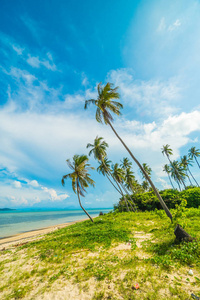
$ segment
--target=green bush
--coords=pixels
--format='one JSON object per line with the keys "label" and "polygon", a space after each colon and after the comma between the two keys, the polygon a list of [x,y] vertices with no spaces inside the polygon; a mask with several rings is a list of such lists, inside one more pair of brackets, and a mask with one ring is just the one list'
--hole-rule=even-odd
{"label": "green bush", "polygon": [[[159,192],[166,204],[169,209],[173,209],[177,207],[176,206],[181,204],[183,200],[187,200],[187,208],[192,208],[190,207],[198,208],[200,205],[200,188],[195,187],[197,188],[189,188],[180,192],[178,190],[168,189]],[[150,192],[134,194],[131,197],[131,198],[139,210],[144,211],[149,211],[157,209],[161,209],[161,206],[159,201],[155,195],[154,192],[150,191]],[[114,206],[114,210],[116,210],[120,212],[122,211],[126,211],[126,207],[125,203],[123,199],[120,199],[119,203],[118,204]]]}

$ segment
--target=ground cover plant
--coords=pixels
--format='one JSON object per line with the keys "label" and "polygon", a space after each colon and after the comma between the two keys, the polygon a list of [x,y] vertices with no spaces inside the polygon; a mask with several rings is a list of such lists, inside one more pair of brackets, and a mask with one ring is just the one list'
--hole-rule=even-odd
{"label": "ground cover plant", "polygon": [[[170,223],[164,211],[160,210],[147,212],[137,212],[111,213],[95,218],[93,224],[90,220],[75,224],[38,238],[34,241],[4,249],[0,253],[0,299],[60,299],[64,297],[68,299],[191,299],[191,293],[200,296],[200,228],[199,220],[200,209],[194,208],[187,209],[183,204],[183,208],[172,210],[174,221],[179,223],[196,239],[192,242],[176,243],[173,235],[174,224]],[[140,289],[135,289],[138,282]],[[188,274],[191,269],[194,275]]]}

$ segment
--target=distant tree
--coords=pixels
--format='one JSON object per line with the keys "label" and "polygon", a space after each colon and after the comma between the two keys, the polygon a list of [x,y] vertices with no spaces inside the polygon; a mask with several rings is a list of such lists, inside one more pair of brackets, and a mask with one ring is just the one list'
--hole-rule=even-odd
{"label": "distant tree", "polygon": [[74,155],[73,157],[73,161],[71,163],[70,158],[66,160],[68,166],[73,172],[63,176],[61,181],[63,186],[64,186],[66,178],[67,179],[71,179],[72,183],[72,188],[74,192],[78,196],[79,204],[82,209],[88,216],[93,223],[93,221],[92,217],[89,214],[83,207],[80,198],[80,196],[85,197],[84,193],[86,192],[86,188],[90,185],[94,186],[95,182],[90,178],[90,174],[87,172],[91,169],[95,169],[88,163],[89,158],[85,155]]}
{"label": "distant tree", "polygon": [[120,109],[122,109],[123,105],[119,102],[114,100],[120,98],[120,96],[118,92],[117,93],[118,87],[113,88],[113,84],[109,83],[108,83],[103,87],[100,82],[97,87],[98,95],[97,99],[93,99],[87,100],[85,102],[85,107],[83,108],[87,109],[88,105],[92,104],[96,106],[96,119],[98,122],[108,124],[111,128],[114,133],[123,145],[128,152],[132,158],[143,172],[147,180],[150,184],[153,190],[166,213],[168,217],[172,220],[172,216],[170,212],[155,186],[151,180],[151,179],[145,171],[142,166],[118,134],[111,123],[114,121],[112,114],[113,113],[118,116],[121,115]]}

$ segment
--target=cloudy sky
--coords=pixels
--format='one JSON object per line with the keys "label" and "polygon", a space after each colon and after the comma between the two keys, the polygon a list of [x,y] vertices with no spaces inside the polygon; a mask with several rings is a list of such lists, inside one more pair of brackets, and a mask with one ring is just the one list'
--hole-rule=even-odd
{"label": "cloudy sky", "polygon": [[[169,144],[173,150],[173,159],[177,159],[181,156],[188,153],[188,149],[194,146],[199,150],[200,113],[200,2],[195,0],[155,0],[147,1],[119,0],[51,1],[1,0],[0,21],[0,207],[78,207],[76,196],[72,192],[70,180],[63,188],[61,184],[61,177],[69,171],[65,160],[76,154],[88,154],[87,143],[92,143],[97,135],[104,137],[109,144],[108,156],[113,163],[118,162],[128,155],[108,126],[99,124],[95,120],[95,112],[92,107],[84,111],[84,100],[96,97],[96,86],[100,81],[104,84],[109,81],[120,88],[121,101],[124,106],[122,117],[116,118],[114,124],[117,131],[124,139],[140,162],[149,164],[153,171],[152,178],[159,190],[170,186],[168,180],[162,171],[163,165],[168,162],[161,152],[162,145]],[[119,199],[109,182],[95,171],[91,171],[91,176],[96,182],[96,188],[89,188],[87,195],[83,202],[86,207],[111,207]],[[191,169],[196,178],[200,181],[199,170],[195,166]],[[132,165],[137,179],[141,181],[137,165]],[[91,158],[90,163],[97,168],[97,163]]]}

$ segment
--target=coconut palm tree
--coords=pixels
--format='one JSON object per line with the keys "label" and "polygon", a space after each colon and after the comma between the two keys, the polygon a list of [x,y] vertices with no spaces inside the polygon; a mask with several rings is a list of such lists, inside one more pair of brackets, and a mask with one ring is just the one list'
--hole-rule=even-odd
{"label": "coconut palm tree", "polygon": [[170,145],[166,144],[167,145],[163,145],[163,148],[161,148],[163,155],[166,155],[170,163],[171,167],[172,168],[170,173],[174,175],[172,176],[171,174],[171,176],[176,182],[178,185],[180,191],[181,189],[180,182],[183,183],[185,186],[184,180],[183,182],[181,181],[181,177],[179,173],[179,167],[180,169],[179,163],[175,161],[173,163],[170,159],[170,155],[174,154],[173,153],[172,148],[171,150]]}
{"label": "coconut palm tree", "polygon": [[[123,196],[127,206],[127,210],[129,211],[127,201],[123,193],[119,184],[116,179],[113,175],[110,170],[110,168],[107,168],[105,164],[104,163],[105,157],[107,156],[106,149],[108,148],[108,144],[104,141],[102,137],[99,137],[97,136],[94,141],[94,144],[88,143],[86,147],[89,148],[93,147],[92,148],[89,153],[89,157],[92,153],[93,154],[95,159],[96,159],[104,165],[104,169],[106,170],[106,176],[118,192]],[[109,177],[108,174],[109,174],[116,183],[118,187],[118,188],[116,187]]]}
{"label": "coconut palm tree", "polygon": [[191,159],[186,156],[188,155],[184,155],[181,159],[181,165],[185,168],[186,174],[189,180],[191,186],[193,186],[192,182],[187,172],[188,171],[190,175],[195,181],[197,184],[198,186],[198,184],[194,178],[191,172],[190,173],[189,165],[191,165]]}
{"label": "coconut palm tree", "polygon": [[[143,163],[142,165],[145,171],[148,175],[150,178],[151,176],[152,169],[149,167],[147,163]],[[143,184],[142,185],[145,190],[147,190],[149,188],[149,184],[147,180],[146,182],[146,178],[141,170],[140,171],[144,180]]]}
{"label": "coconut palm tree", "polygon": [[61,182],[64,187],[65,181],[68,178],[72,180],[72,188],[74,192],[78,196],[79,204],[82,209],[88,216],[93,223],[93,221],[92,217],[89,214],[83,207],[80,198],[80,196],[85,197],[84,193],[86,192],[86,188],[90,185],[94,186],[95,182],[90,178],[90,174],[87,172],[91,169],[95,169],[88,163],[89,158],[85,155],[75,155],[73,156],[73,160],[71,163],[70,158],[66,160],[68,166],[72,171],[72,172],[63,176]]}
{"label": "coconut palm tree", "polygon": [[[113,175],[116,180],[121,187],[127,195],[129,197],[130,201],[130,203],[128,200],[128,202],[131,206],[132,208],[131,202],[132,200],[129,193],[124,184],[125,178],[125,170],[122,168],[120,168],[118,163],[115,163],[112,167]],[[133,205],[135,206],[134,202]],[[136,206],[135,209],[133,210],[136,210]]]}
{"label": "coconut palm tree", "polygon": [[97,107],[96,112],[96,119],[98,122],[108,124],[111,128],[114,133],[123,145],[130,155],[131,157],[136,163],[142,171],[147,179],[159,200],[168,217],[172,220],[172,216],[170,212],[162,198],[153,183],[148,175],[145,171],[142,166],[132,153],[128,147],[121,138],[116,131],[113,126],[112,123],[114,120],[112,113],[116,114],[117,116],[121,115],[120,109],[124,108],[123,107],[123,105],[119,102],[113,100],[115,99],[119,99],[120,97],[118,91],[117,93],[118,87],[113,88],[113,84],[109,83],[108,83],[103,87],[100,82],[97,87],[98,95],[98,99],[93,99],[87,100],[86,99],[84,108],[87,109],[90,104],[94,104]]}
{"label": "coconut palm tree", "polygon": [[172,183],[170,175],[170,169],[169,165],[165,164],[163,168],[163,171],[167,173],[170,183],[173,189],[175,189]]}
{"label": "coconut palm tree", "polygon": [[171,177],[176,181],[178,185],[180,190],[181,190],[180,184],[183,184],[186,190],[185,179],[186,175],[185,170],[185,169],[179,162],[174,160],[175,161],[171,162]]}
{"label": "coconut palm tree", "polygon": [[132,164],[132,162],[126,157],[122,159],[124,160],[120,161],[122,162],[121,165],[121,166],[124,170],[129,169],[131,168]]}
{"label": "coconut palm tree", "polygon": [[192,160],[194,157],[197,164],[199,167],[200,169],[200,166],[198,162],[197,157],[199,157],[200,155],[200,150],[198,149],[195,148],[197,147],[191,147],[191,149],[189,149],[189,156]]}

